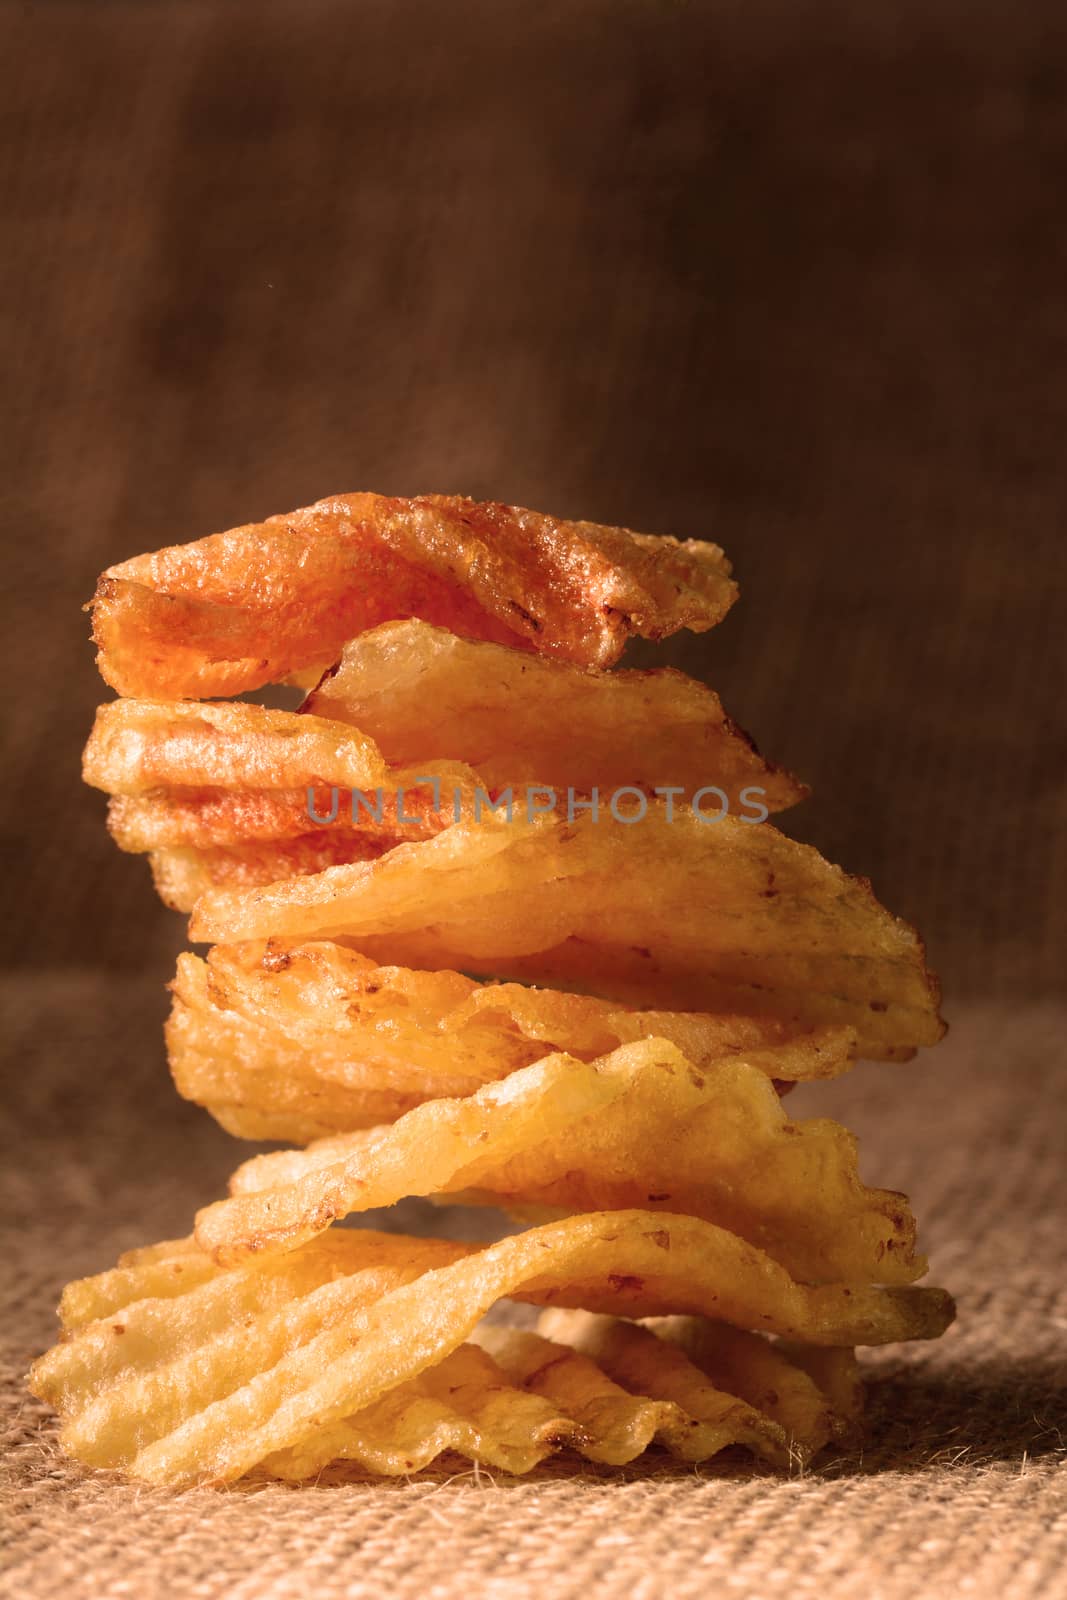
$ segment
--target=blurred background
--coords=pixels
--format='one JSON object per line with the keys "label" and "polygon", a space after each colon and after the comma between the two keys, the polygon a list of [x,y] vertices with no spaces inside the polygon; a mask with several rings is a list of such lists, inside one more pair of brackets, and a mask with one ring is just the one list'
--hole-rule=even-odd
{"label": "blurred background", "polygon": [[656,532],[718,539],[733,559],[744,594],[723,627],[655,654],[705,677],[765,750],[814,783],[814,798],[785,824],[873,883],[891,908],[919,922],[945,980],[948,1016],[970,995],[1038,999],[1062,987],[1065,925],[1065,491],[1067,487],[1067,18],[1060,7],[943,0],[858,7],[849,0],[587,0],[531,6],[515,0],[261,0],[0,5],[2,195],[4,645],[8,653],[3,809],[6,969],[149,985],[145,1026],[128,1037],[158,1065],[162,989],[184,930],[153,898],[146,865],[109,845],[102,797],[79,787],[79,752],[101,697],[82,607],[106,564],[348,489],[461,492]]}

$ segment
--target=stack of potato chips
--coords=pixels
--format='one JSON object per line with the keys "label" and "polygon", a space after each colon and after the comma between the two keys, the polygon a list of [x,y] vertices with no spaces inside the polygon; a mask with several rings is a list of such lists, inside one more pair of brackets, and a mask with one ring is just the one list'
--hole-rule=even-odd
{"label": "stack of potato chips", "polygon": [[[109,826],[121,849],[148,853],[159,892],[210,950],[180,957],[167,1042],[176,1086],[239,1137],[283,1141],[291,1147],[246,1161],[188,1238],[146,1247],[63,1294],[64,1340],[35,1365],[32,1386],[64,1416],[62,1443],[78,1459],[160,1485],[229,1480],[256,1470],[299,1481],[341,1461],[378,1474],[412,1472],[447,1452],[518,1473],[559,1449],[618,1465],[657,1445],[690,1462],[737,1444],[776,1466],[803,1463],[856,1425],[861,1403],[853,1347],[940,1335],[953,1315],[944,1291],[913,1286],[925,1270],[905,1196],[861,1183],[853,1136],[832,1120],[791,1121],[781,1101],[787,1086],[848,1071],[857,1056],[903,1059],[941,1036],[937,992],[917,936],[856,881],[766,820],[807,791],[763,759],[706,687],[677,672],[614,669],[627,638],[713,626],[737,595],[721,550],[463,500],[357,495],[132,560],[103,575],[93,608],[101,672],[122,697],[101,708],[85,754],[85,780],[111,794]],[[503,1208],[524,1228],[488,1246],[332,1225],[411,1196]],[[285,681],[311,691],[297,713],[224,698]],[[485,1318],[503,1298],[542,1307],[534,1327]]]}

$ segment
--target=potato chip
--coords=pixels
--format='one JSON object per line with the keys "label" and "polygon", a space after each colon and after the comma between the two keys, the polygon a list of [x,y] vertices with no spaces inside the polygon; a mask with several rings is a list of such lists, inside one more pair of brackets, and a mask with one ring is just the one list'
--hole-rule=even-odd
{"label": "potato chip", "polygon": [[249,704],[178,703],[120,699],[100,706],[83,757],[83,781],[112,795],[141,796],[167,787],[286,790],[311,784],[369,791],[390,782],[390,769],[374,740],[347,724]]}
{"label": "potato chip", "polygon": [[[343,1274],[372,1267],[378,1269],[417,1260],[422,1270],[451,1263],[478,1248],[439,1238],[423,1239],[368,1229],[358,1231],[333,1230],[317,1237],[306,1249],[274,1259],[261,1274],[257,1264],[236,1274],[222,1271],[197,1245],[193,1235],[134,1248],[122,1254],[114,1268],[69,1284],[63,1291],[58,1312],[65,1341],[48,1355],[48,1370],[57,1378],[69,1371],[69,1363],[82,1361],[74,1343],[66,1337],[91,1323],[103,1322],[136,1301],[163,1300],[186,1295],[202,1284],[213,1281],[221,1287],[195,1303],[201,1326],[187,1320],[163,1321],[162,1326],[178,1343],[166,1348],[173,1355],[190,1337],[209,1334],[204,1307],[219,1302],[222,1328],[231,1312],[245,1314],[257,1304],[248,1295],[275,1292],[263,1284],[303,1282],[309,1272],[318,1284]],[[165,1309],[159,1306],[155,1315],[165,1318]],[[114,1355],[121,1366],[122,1349]]]}
{"label": "potato chip", "polygon": [[552,1401],[581,1426],[587,1439],[581,1454],[609,1465],[625,1464],[655,1441],[680,1460],[694,1462],[708,1459],[731,1445],[740,1444],[766,1460],[783,1467],[789,1460],[789,1443],[785,1431],[734,1395],[718,1391],[680,1352],[648,1335],[639,1325],[614,1318],[601,1319],[616,1331],[620,1345],[631,1350],[648,1339],[654,1347],[640,1370],[624,1376],[595,1359],[570,1338],[565,1325],[551,1338],[545,1336],[546,1319],[586,1314],[545,1312],[539,1320],[537,1333],[491,1324],[481,1324],[472,1335],[473,1342],[490,1352],[512,1384]]}
{"label": "potato chip", "polygon": [[737,595],[722,551],[715,544],[655,537],[583,522],[568,522],[514,507],[437,495],[404,500],[361,493],[327,499],[311,507],[125,561],[102,574],[92,607],[100,673],[122,695],[174,698],[232,695],[330,664],[352,636],[389,619],[414,615],[475,637],[527,645],[536,651],[589,665],[611,665],[632,633],[656,640],[684,628],[700,632],[720,621]]}
{"label": "potato chip", "polygon": [[[541,1313],[538,1332],[581,1353],[603,1373],[633,1393],[672,1397],[692,1414],[700,1412],[702,1395],[737,1397],[750,1408],[750,1414],[773,1423],[782,1432],[794,1460],[808,1461],[831,1440],[844,1434],[852,1417],[841,1416],[810,1375],[788,1356],[782,1343],[705,1318],[681,1317],[651,1320],[639,1325],[583,1311],[553,1309]],[[856,1366],[853,1350],[825,1351],[832,1361]]]}
{"label": "potato chip", "polygon": [[392,1204],[405,1196],[457,1195],[508,1208],[514,1204],[574,1212],[641,1207],[703,1217],[760,1246],[804,1282],[909,1282],[925,1273],[927,1263],[915,1254],[915,1224],[904,1195],[866,1188],[858,1179],[855,1138],[832,1120],[790,1122],[767,1076],[740,1058],[708,1062],[698,1071],[673,1044],[656,1038],[623,1047],[591,1063],[558,1053],[466,1098],[430,1101],[388,1127],[324,1139],[303,1151],[279,1151],[244,1162],[231,1179],[231,1197],[198,1213],[197,1243],[223,1263],[303,1242],[347,1214]]}
{"label": "potato chip", "polygon": [[[265,1459],[264,1470],[297,1482],[316,1475],[332,1462],[348,1459],[377,1474],[418,1470],[446,1449],[500,1470],[523,1474],[558,1448],[568,1447],[592,1462],[626,1465],[656,1441],[682,1462],[704,1461],[737,1443],[778,1466],[789,1463],[789,1445],[782,1429],[735,1397],[719,1393],[678,1352],[656,1341],[666,1367],[651,1394],[617,1384],[588,1356],[532,1332],[480,1324],[471,1342],[354,1416],[324,1427],[296,1446]],[[637,1326],[615,1321],[621,1336],[645,1337]]]}
{"label": "potato chip", "polygon": [[287,942],[278,940],[213,947],[204,960],[190,953],[179,956],[167,1039],[171,1069],[180,1094],[208,1108],[224,1127],[239,1136],[300,1142],[393,1120],[425,1099],[465,1095],[559,1048],[588,1061],[642,1037],[672,1040],[694,1065],[738,1054],[778,1082],[838,1075],[853,1065],[854,1034],[842,1028],[798,1030],[775,1019],[627,1009],[595,998],[510,984],[481,984],[451,971],[429,972],[382,966],[332,941]]}
{"label": "potato chip", "polygon": [[[535,1333],[483,1324],[474,1331],[474,1343],[461,1346],[436,1367],[392,1391],[371,1407],[318,1431],[296,1446],[265,1459],[264,1470],[297,1482],[315,1475],[331,1462],[349,1459],[378,1474],[416,1471],[447,1449],[491,1467],[515,1473],[527,1472],[555,1449],[570,1448],[587,1460],[609,1465],[626,1465],[656,1442],[682,1462],[704,1461],[732,1445],[740,1445],[779,1467],[808,1459],[814,1451],[737,1397],[719,1392],[676,1351],[660,1346],[661,1363],[648,1365],[655,1378],[650,1394],[616,1383],[587,1355]],[[621,1338],[643,1339],[644,1331],[635,1325],[614,1320]]]}
{"label": "potato chip", "polygon": [[476,767],[483,782],[499,790],[511,785],[550,785],[584,795],[633,785],[650,793],[658,786],[673,786],[690,796],[708,784],[721,787],[733,807],[753,816],[760,805],[773,812],[796,803],[809,791],[790,774],[763,760],[750,739],[724,712],[717,694],[675,669],[603,671],[459,636],[417,620],[390,623],[354,638],[303,708],[334,722],[347,722],[373,737],[390,762],[434,772],[434,762],[462,761]]}
{"label": "potato chip", "polygon": [[371,860],[403,839],[428,839],[454,820],[457,793],[469,811],[477,778],[465,767],[442,763],[432,775],[387,765],[374,741],[345,724],[252,705],[120,700],[100,708],[82,761],[86,781],[111,793],[107,826],[122,850],[148,853],[157,890],[166,904],[188,913],[201,893],[215,887],[250,887],[340,864]]}
{"label": "potato chip", "polygon": [[[108,829],[120,849],[133,854],[180,847],[207,850],[256,843],[283,843],[320,833],[332,837],[373,840],[388,848],[402,841],[430,838],[453,821],[449,802],[437,803],[434,785],[417,785],[401,772],[398,788],[380,789],[352,808],[350,792],[306,787],[294,790],[230,792],[216,789],[164,790],[145,797],[114,797],[108,807]],[[340,847],[349,853],[341,859],[358,859],[358,847]]]}
{"label": "potato chip", "polygon": [[[811,1346],[779,1339],[774,1346],[793,1366],[806,1373],[826,1399],[846,1432],[854,1436],[864,1407],[865,1395],[861,1369],[852,1350],[841,1348]],[[673,1330],[676,1324],[684,1324],[688,1319],[648,1319],[657,1332],[669,1338],[677,1338]],[[698,1364],[702,1364],[701,1339],[688,1337],[684,1333],[677,1340]]]}
{"label": "potato chip", "polygon": [[[68,1284],[62,1292],[58,1313],[64,1334],[109,1316],[135,1300],[153,1298],[169,1298],[187,1293],[203,1282],[219,1276],[218,1267],[196,1246],[195,1237],[189,1236],[140,1247],[124,1252],[115,1268]],[[51,1361],[62,1363],[63,1359],[53,1351]]]}
{"label": "potato chip", "polygon": [[[317,1475],[332,1462],[349,1461],[378,1474],[411,1473],[451,1450],[490,1467],[516,1473],[529,1471],[554,1450],[570,1448],[592,1461],[623,1465],[656,1441],[684,1461],[702,1460],[737,1442],[776,1464],[809,1457],[823,1440],[802,1408],[778,1403],[775,1417],[717,1389],[670,1346],[662,1346],[647,1389],[621,1384],[580,1350],[566,1319],[582,1330],[583,1313],[544,1312],[536,1333],[480,1323],[468,1343],[358,1412],[327,1425],[312,1424],[298,1442],[264,1459],[263,1471],[295,1482]],[[463,1250],[444,1241],[420,1242],[391,1236],[361,1235],[354,1253],[351,1235],[327,1235],[264,1270],[222,1273],[186,1239],[130,1253],[114,1271],[69,1287],[62,1307],[69,1338],[37,1364],[35,1383],[73,1422],[65,1442],[100,1465],[124,1465],[130,1460],[130,1424],[120,1405],[102,1406],[113,1432],[88,1438],[81,1417],[99,1393],[128,1380],[135,1369],[169,1368],[200,1348],[219,1388],[232,1379],[218,1353],[232,1327],[250,1326],[261,1359],[270,1355],[263,1334],[280,1320],[277,1313],[351,1270],[363,1275],[362,1291],[400,1283],[412,1268],[444,1264]],[[811,1385],[799,1368],[779,1362],[780,1386],[788,1400],[795,1386]],[[751,1364],[773,1359],[773,1347],[757,1335],[735,1335],[752,1343]],[[623,1342],[648,1337],[634,1324],[614,1322]],[[204,1285],[190,1317],[174,1300]],[[827,1403],[811,1403],[811,1416],[833,1416]],[[850,1352],[819,1351],[832,1361]]]}
{"label": "potato chip", "polygon": [[[82,761],[86,781],[111,793],[107,827],[121,850],[152,855],[154,875],[165,903],[188,911],[205,888],[228,881],[253,886],[337,864],[372,858],[398,841],[428,839],[460,817],[476,817],[493,804],[501,788],[462,763],[438,756],[431,738],[428,759],[388,765],[376,741],[336,718],[273,711],[254,704],[118,701],[100,708]],[[766,767],[737,733],[724,734],[720,725],[713,776],[730,786],[733,800],[743,791],[748,805],[791,804],[802,792],[791,778]],[[648,715],[640,721],[641,684],[656,674],[597,674],[494,646],[470,645],[579,682],[632,678],[637,737],[614,769],[633,778],[641,749],[652,744]],[[588,738],[590,758],[575,780],[593,787],[612,770],[611,745]],[[301,842],[289,852],[247,851],[247,847]],[[370,852],[348,838],[374,840],[381,848]],[[616,729],[627,721],[624,705],[614,720]],[[172,858],[169,852],[193,850],[198,856]],[[692,690],[718,704],[714,696],[693,683]],[[709,742],[699,730],[698,752]],[[429,628],[431,637],[453,638]],[[763,776],[768,785],[747,786]],[[330,841],[314,843],[318,831]]]}
{"label": "potato chip", "polygon": [[426,843],[401,845],[373,863],[336,867],[313,876],[246,891],[215,891],[202,897],[189,927],[193,939],[211,942],[269,937],[346,939],[376,960],[413,966],[452,967],[479,975],[552,983],[647,1007],[766,1014],[806,1026],[834,1023],[856,1028],[861,1053],[877,1057],[896,1056],[941,1037],[937,990],[916,931],[880,906],[865,880],[855,879],[772,827],[725,816],[716,824],[703,824],[689,807],[672,813],[656,801],[641,822],[627,827],[584,811],[571,820],[496,816],[457,824]]}
{"label": "potato chip", "polygon": [[72,1296],[79,1309],[107,1304],[103,1319],[71,1325],[67,1338],[35,1363],[31,1388],[65,1415],[62,1444],[89,1464],[122,1467],[133,1477],[158,1485],[231,1480],[375,1402],[443,1361],[465,1342],[490,1306],[507,1295],[632,1317],[684,1313],[724,1319],[737,1326],[829,1346],[937,1336],[952,1317],[952,1303],[942,1290],[798,1285],[770,1258],[721,1229],[696,1219],[631,1210],[575,1217],[482,1247],[336,1229],[296,1250],[228,1271],[217,1269],[192,1287],[162,1299],[138,1297],[138,1271],[153,1286],[170,1261],[187,1271],[197,1258],[184,1242],[111,1273]]}
{"label": "potato chip", "polygon": [[[844,1436],[861,1413],[863,1396],[854,1350],[846,1348],[808,1347],[763,1339],[749,1332],[701,1317],[648,1318],[645,1326],[661,1341],[675,1346],[716,1385],[742,1397],[758,1411],[778,1423],[799,1447],[812,1455],[833,1437]],[[608,1320],[577,1311],[549,1311],[543,1314],[544,1332],[590,1352],[612,1372],[609,1356],[601,1352]]]}
{"label": "potato chip", "polygon": [[153,850],[147,854],[154,885],[161,900],[172,909],[189,914],[201,896],[214,889],[241,889],[270,884],[291,876],[310,875],[336,865],[376,859],[393,844],[390,839],[367,834],[340,833],[327,828],[291,839],[264,841],[203,849],[180,847]]}
{"label": "potato chip", "polygon": [[[111,793],[107,826],[121,849],[134,853],[186,848],[206,850],[291,841],[321,833],[372,839],[387,847],[403,839],[426,839],[474,808],[477,774],[455,763],[440,763],[433,772],[387,765],[374,741],[343,723],[246,704],[120,701],[101,707],[82,761],[86,781]],[[363,859],[360,847],[339,848],[332,843],[333,859]]]}
{"label": "potato chip", "polygon": [[489,1354],[471,1343],[462,1344],[435,1366],[391,1390],[365,1409],[310,1432],[297,1444],[268,1456],[262,1464],[264,1472],[294,1482],[315,1478],[331,1463],[349,1462],[378,1475],[410,1474],[431,1464],[444,1452],[457,1453],[492,1469],[523,1475],[560,1448],[572,1448],[589,1457],[591,1434],[580,1421],[547,1399],[513,1384]]}
{"label": "potato chip", "polygon": [[624,1075],[559,1053],[483,1088],[470,1098],[427,1101],[389,1126],[324,1141],[305,1152],[278,1152],[277,1164],[266,1169],[247,1162],[236,1179],[237,1194],[197,1213],[196,1242],[223,1264],[233,1264],[254,1253],[293,1248],[352,1212],[389,1206],[413,1193],[432,1194],[480,1181],[487,1166],[506,1165],[534,1142],[560,1138],[571,1123],[603,1110],[627,1088]]}

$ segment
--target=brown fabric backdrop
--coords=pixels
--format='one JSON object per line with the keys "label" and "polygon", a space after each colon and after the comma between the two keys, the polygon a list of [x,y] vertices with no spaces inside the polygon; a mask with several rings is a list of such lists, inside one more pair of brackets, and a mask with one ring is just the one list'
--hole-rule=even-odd
{"label": "brown fabric backdrop", "polygon": [[[1053,0],[1013,7],[972,1],[586,0],[582,3],[235,0],[0,5],[2,216],[4,644],[9,653],[2,806],[9,1197],[23,1212],[8,1238],[14,1594],[360,1595],[497,1593],[702,1595],[715,1583],[754,1593],[915,1595],[947,1586],[1038,1595],[1056,1587],[1065,1547],[1051,1543],[1063,1333],[1058,1180],[1067,912],[1063,506],[1067,497],[1067,18]],[[440,1483],[157,1500],[61,1468],[18,1374],[48,1338],[57,1286],[136,1240],[181,1230],[232,1165],[232,1145],[168,1089],[158,1029],[181,924],[153,901],[144,865],[110,848],[100,798],[78,788],[78,754],[100,692],[79,608],[107,562],[348,488],[465,491],[655,531],[717,538],[734,558],[744,598],[720,630],[657,654],[707,678],[767,751],[813,781],[816,797],[787,822],[924,927],[957,1029],[943,1052],[898,1072],[867,1068],[811,1106],[844,1114],[865,1136],[871,1180],[912,1186],[939,1276],[962,1290],[963,1321],[940,1349],[881,1364],[870,1451],[800,1483],[706,1474],[542,1475],[524,1488]]]}

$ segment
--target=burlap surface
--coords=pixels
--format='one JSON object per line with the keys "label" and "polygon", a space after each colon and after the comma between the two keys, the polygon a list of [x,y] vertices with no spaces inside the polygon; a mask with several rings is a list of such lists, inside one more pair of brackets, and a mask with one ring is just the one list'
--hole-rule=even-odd
{"label": "burlap surface", "polygon": [[[408,4],[393,0],[58,1],[0,6],[3,356],[0,492],[5,539],[4,916],[6,1295],[5,1587],[15,1596],[320,1596],[615,1595],[1040,1596],[1063,1591],[1061,1173],[1067,854],[1064,850],[1067,352],[1063,338],[1067,37],[1054,0],[1011,7],[952,0],[777,3]],[[182,1231],[234,1163],[231,1143],[168,1090],[158,1027],[181,927],[152,901],[144,867],[109,848],[99,798],[78,792],[78,751],[99,694],[78,609],[102,565],[135,551],[354,487],[461,490],[725,543],[737,564],[744,600],[720,630],[665,653],[711,681],[767,750],[814,782],[817,797],[788,826],[855,870],[928,934],[955,1030],[944,1048],[912,1067],[863,1069],[792,1104],[838,1113],[863,1136],[867,1177],[911,1190],[939,1280],[960,1294],[960,1322],[938,1346],[872,1357],[871,1426],[864,1452],[787,1481],[732,1463],[694,1472],[546,1469],[522,1484],[446,1472],[409,1483],[242,1489],[177,1498],[135,1491],[66,1466],[20,1375],[51,1336],[58,1287],[140,1241]]]}

